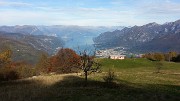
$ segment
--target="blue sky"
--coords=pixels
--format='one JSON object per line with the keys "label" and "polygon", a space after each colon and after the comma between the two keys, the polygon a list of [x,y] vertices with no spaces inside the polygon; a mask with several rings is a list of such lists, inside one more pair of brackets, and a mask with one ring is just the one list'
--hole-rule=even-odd
{"label": "blue sky", "polygon": [[0,25],[69,25],[92,26],[128,26],[141,25],[152,22],[156,22],[161,24],[167,22],[174,21],[180,19],[180,0],[0,0]]}

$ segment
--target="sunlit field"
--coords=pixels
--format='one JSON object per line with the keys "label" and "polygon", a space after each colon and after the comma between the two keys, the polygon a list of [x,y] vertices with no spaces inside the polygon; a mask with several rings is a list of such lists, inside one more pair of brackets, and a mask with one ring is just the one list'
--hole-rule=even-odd
{"label": "sunlit field", "polygon": [[[1,82],[0,85],[0,101],[59,101],[146,101],[180,101],[179,93],[180,95],[180,64],[171,62],[163,62],[163,66],[159,73],[156,73],[155,63],[151,61],[144,59],[133,59],[119,60],[101,59],[96,60],[102,64],[101,73],[93,73],[88,76],[88,82],[85,86],[84,76],[76,73],[56,75],[57,74],[52,74],[41,76],[33,77],[25,79],[15,81]],[[115,72],[116,78],[113,83],[107,84],[103,79],[109,69]]]}

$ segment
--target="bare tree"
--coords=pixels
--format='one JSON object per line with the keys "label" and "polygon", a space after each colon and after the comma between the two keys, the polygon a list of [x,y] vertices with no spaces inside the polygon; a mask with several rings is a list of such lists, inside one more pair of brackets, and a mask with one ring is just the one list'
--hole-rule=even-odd
{"label": "bare tree", "polygon": [[85,77],[85,81],[87,84],[87,79],[88,75],[94,72],[99,72],[100,71],[100,67],[101,65],[97,62],[95,62],[94,57],[95,59],[95,54],[91,56],[87,54],[87,51],[85,50],[82,52],[80,52],[81,60],[81,69],[83,70]]}

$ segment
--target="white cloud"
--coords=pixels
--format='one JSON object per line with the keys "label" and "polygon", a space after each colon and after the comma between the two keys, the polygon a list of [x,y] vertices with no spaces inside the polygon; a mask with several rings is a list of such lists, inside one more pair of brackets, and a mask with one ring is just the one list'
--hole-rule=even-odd
{"label": "white cloud", "polygon": [[48,16],[47,17],[47,13],[41,12],[24,11],[10,10],[12,11],[7,10],[5,11],[1,11],[1,18],[0,20],[1,24],[14,25],[22,25],[29,24],[33,25],[40,24],[49,24],[49,21],[53,20],[52,19],[52,17]]}
{"label": "white cloud", "polygon": [[158,2],[153,2],[148,4],[144,4],[144,6],[140,6],[141,11],[145,12],[143,13],[152,14],[156,14],[160,15],[165,14],[165,15],[172,14],[179,14],[180,12],[180,4],[179,3],[175,3],[169,0],[164,1],[166,2],[162,2],[156,3]]}
{"label": "white cloud", "polygon": [[23,2],[16,2],[4,1],[0,1],[0,6],[32,6],[32,4]]}
{"label": "white cloud", "polygon": [[86,7],[82,8],[83,7],[76,9],[82,11],[88,12],[87,11],[95,12],[100,11],[107,11],[107,9],[103,8],[84,8]]}
{"label": "white cloud", "polygon": [[[11,8],[5,7],[2,9],[0,9],[0,14],[1,18],[0,20],[1,24],[7,24],[11,25],[20,24],[30,24],[37,25],[35,24],[42,25],[57,25],[59,24],[70,25],[121,25],[129,26],[138,25],[142,25],[151,22],[163,22],[168,21],[169,17],[171,20],[178,19],[176,18],[180,16],[180,5],[179,3],[175,3],[169,0],[165,0],[164,2],[157,2],[154,0],[151,1],[147,0],[140,0],[132,5],[128,5],[123,2],[121,1],[123,0],[112,0],[111,4],[114,6],[110,7],[87,7],[83,5],[85,4],[77,4],[82,6],[72,7],[61,7],[44,4],[33,4],[22,2],[10,2],[0,1],[0,6],[15,6],[18,8]],[[28,9],[23,9],[20,7],[24,7],[24,8],[28,7]]]}

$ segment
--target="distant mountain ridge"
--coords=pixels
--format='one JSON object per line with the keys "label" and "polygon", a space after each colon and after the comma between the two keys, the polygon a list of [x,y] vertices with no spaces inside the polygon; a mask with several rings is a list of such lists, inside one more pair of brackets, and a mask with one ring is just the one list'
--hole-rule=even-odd
{"label": "distant mountain ridge", "polygon": [[111,31],[117,29],[121,30],[121,29],[125,27],[117,26],[108,27],[100,26],[96,27],[90,26],[66,26],[62,25],[46,26],[23,25],[24,26],[15,25],[17,26],[0,26],[0,51],[7,47],[11,49],[12,49],[14,56],[13,60],[24,60],[30,63],[34,63],[37,62],[38,56],[43,52],[50,53],[48,54],[53,55],[60,48],[65,47],[74,48],[72,47],[88,48],[92,48],[93,41],[92,39],[97,36],[101,33],[107,31]]}
{"label": "distant mountain ridge", "polygon": [[0,26],[0,31],[11,33],[19,33],[23,34],[36,35],[43,35],[43,32],[39,30],[37,26],[29,25],[25,25],[21,26],[18,25],[14,26]]}
{"label": "distant mountain ridge", "polygon": [[[94,38],[94,40],[96,47],[101,48],[123,47],[125,47],[132,51],[146,52],[155,51],[161,51],[165,52],[173,50],[178,51],[180,51],[180,47],[178,43],[180,41],[175,37],[179,37],[180,29],[180,20],[176,20],[178,21],[166,23],[161,25],[154,22],[141,26],[136,26],[129,28],[125,28],[121,30],[116,30],[112,32],[106,32],[99,35],[98,37]],[[158,48],[158,46],[160,47],[162,48]],[[170,47],[171,45],[171,48],[167,48]],[[174,44],[169,44],[172,43]],[[169,42],[170,41],[172,42]],[[176,43],[178,44],[175,44]]]}
{"label": "distant mountain ridge", "polygon": [[76,47],[80,45],[93,44],[93,38],[98,36],[101,33],[108,31],[112,31],[116,29],[122,30],[121,29],[125,27],[121,26],[112,26],[108,27],[104,26],[96,26],[98,27],[92,26],[74,26],[76,25],[68,26],[62,25],[44,26],[40,26],[26,25],[20,26],[16,25],[18,26],[0,26],[0,31],[2,31],[12,33],[19,33],[33,35],[40,35],[53,36],[61,38],[65,43],[65,47],[69,47],[72,48],[73,46],[77,46]]}
{"label": "distant mountain ridge", "polygon": [[34,63],[37,62],[38,57],[41,53],[46,52],[44,53],[54,54],[56,51],[58,47],[63,47],[63,43],[64,44],[62,40],[56,37],[51,36],[37,35],[29,35],[18,33],[14,33],[0,32],[0,51],[7,48],[12,50],[13,52],[13,60],[21,61],[25,61],[30,63]]}

